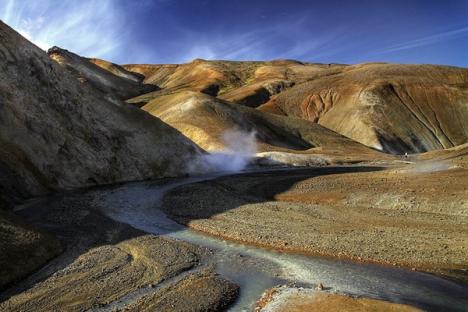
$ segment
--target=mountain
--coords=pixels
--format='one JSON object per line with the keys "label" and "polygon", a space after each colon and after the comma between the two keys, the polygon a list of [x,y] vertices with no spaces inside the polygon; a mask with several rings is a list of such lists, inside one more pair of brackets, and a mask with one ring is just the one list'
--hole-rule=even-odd
{"label": "mountain", "polygon": [[153,85],[143,84],[141,83],[143,76],[126,71],[125,69],[117,65],[101,60],[83,58],[69,51],[57,47],[53,47],[48,50],[49,57],[54,60],[64,67],[82,82],[88,84],[106,96],[114,96],[123,100],[159,89]]}
{"label": "mountain", "polygon": [[366,145],[391,153],[415,153],[452,147],[468,142],[468,69],[444,66],[424,65],[372,64],[361,64],[344,68],[342,72],[322,77],[305,82],[277,95],[259,109],[265,111],[273,111],[313,121]]}
{"label": "mountain", "polygon": [[159,96],[181,91],[200,91],[234,103],[257,108],[261,111],[284,115],[312,121],[368,146],[393,154],[416,153],[447,148],[468,142],[468,69],[447,66],[374,63],[353,65],[304,63],[291,60],[281,60],[261,62],[206,61],[198,59],[190,63],[178,65],[122,65],[125,69],[137,72],[145,76],[145,82],[157,85],[163,89],[128,100],[131,103],[146,103]]}
{"label": "mountain", "polygon": [[218,97],[236,103],[252,107],[256,107],[268,101],[271,96],[289,88],[295,84],[303,82],[315,77],[336,72],[347,65],[329,64],[317,64],[303,63],[292,60],[277,60],[265,62],[251,61],[209,61],[201,59],[196,59],[189,63],[183,64],[138,64],[122,65],[125,69],[145,76],[144,83],[158,85],[162,90],[149,93],[130,100],[129,102],[147,102],[160,95],[182,91],[197,91]]}
{"label": "mountain", "polygon": [[[255,139],[256,150],[259,156],[275,159],[286,164],[310,164],[319,159],[326,163],[345,162],[352,162],[360,160],[388,159],[387,155],[378,152],[315,123],[297,118],[264,113],[252,108],[231,103],[203,93],[191,91],[182,91],[155,98],[142,108],[178,130],[205,150],[212,152],[216,152],[230,149],[233,143],[242,142],[249,145],[248,138],[250,136]],[[244,148],[241,144],[236,148],[240,153]]]}
{"label": "mountain", "polygon": [[[108,100],[88,84],[81,83],[76,77],[54,61],[40,49],[22,37],[8,26],[0,22],[0,137],[0,200],[4,203],[15,199],[43,194],[51,190],[69,189],[93,185],[158,177],[183,175],[187,173],[186,161],[202,151],[179,132],[144,111],[116,99]],[[115,76],[103,70],[102,77]],[[68,61],[78,58],[67,53]]]}

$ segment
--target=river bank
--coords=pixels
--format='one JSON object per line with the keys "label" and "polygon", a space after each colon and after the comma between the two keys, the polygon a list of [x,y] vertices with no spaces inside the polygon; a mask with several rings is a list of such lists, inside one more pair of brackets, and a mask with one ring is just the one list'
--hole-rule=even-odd
{"label": "river bank", "polygon": [[461,168],[429,172],[409,171],[405,169],[388,169],[359,167],[335,168],[329,167],[302,171],[285,171],[259,176],[255,174],[219,178],[215,180],[183,186],[172,190],[163,198],[163,210],[174,219],[198,231],[223,238],[284,251],[400,266],[436,273],[467,282],[468,254],[468,194],[467,186],[468,170]]}
{"label": "river bank", "polygon": [[[320,282],[327,286],[327,291],[403,303],[429,310],[464,311],[468,290],[466,286],[426,274],[392,267],[296,255],[245,245],[200,234],[172,221],[159,209],[163,201],[179,188],[216,184],[221,180],[270,181],[274,179],[285,180],[288,176],[282,169],[268,172],[247,173],[228,177],[208,177],[152,181],[111,186],[59,195],[34,202],[21,208],[17,213],[31,223],[55,235],[65,244],[67,250],[36,273],[2,293],[0,307],[7,311],[30,309],[52,309],[60,307],[70,310],[113,311],[121,309],[143,310],[141,309],[176,310],[188,306],[205,311],[226,309],[230,303],[230,311],[249,311],[265,290],[280,284],[294,283],[308,287]],[[289,171],[292,176],[317,176],[311,169]],[[350,170],[345,168],[319,169],[344,172]],[[362,174],[370,174],[369,168],[360,168]],[[216,186],[208,190],[214,195],[220,187]],[[180,192],[181,199],[188,194]],[[240,188],[249,184],[238,183]],[[275,184],[269,184],[272,190]]]}

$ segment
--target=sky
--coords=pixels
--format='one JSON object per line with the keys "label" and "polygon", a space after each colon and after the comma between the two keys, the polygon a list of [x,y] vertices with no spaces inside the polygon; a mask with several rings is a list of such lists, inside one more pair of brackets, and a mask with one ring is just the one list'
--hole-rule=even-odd
{"label": "sky", "polygon": [[308,62],[352,64],[375,61],[402,63],[422,63],[441,64],[468,67],[468,0],[347,0],[323,0],[319,1],[283,0],[132,0],[0,0],[0,18],[38,46],[45,49],[55,45],[84,56],[102,58],[119,64],[138,63],[179,63],[188,62],[195,58],[211,59],[250,60],[294,59]]}

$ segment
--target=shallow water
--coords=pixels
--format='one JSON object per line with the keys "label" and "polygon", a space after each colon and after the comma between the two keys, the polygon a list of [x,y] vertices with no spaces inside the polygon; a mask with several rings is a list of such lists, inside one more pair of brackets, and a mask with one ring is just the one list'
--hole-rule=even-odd
{"label": "shallow water", "polygon": [[405,303],[433,311],[468,311],[468,287],[428,274],[397,268],[335,260],[284,253],[245,245],[215,238],[195,232],[169,219],[159,208],[164,193],[178,186],[208,180],[215,177],[193,178],[183,179],[163,185],[150,182],[128,184],[104,191],[97,191],[95,203],[105,215],[117,221],[125,223],[144,231],[173,238],[215,250],[214,257],[217,272],[238,284],[241,288],[240,297],[230,311],[250,311],[252,305],[266,289],[280,284],[293,283],[310,287],[320,282],[330,291],[347,294],[387,300],[400,303]]}

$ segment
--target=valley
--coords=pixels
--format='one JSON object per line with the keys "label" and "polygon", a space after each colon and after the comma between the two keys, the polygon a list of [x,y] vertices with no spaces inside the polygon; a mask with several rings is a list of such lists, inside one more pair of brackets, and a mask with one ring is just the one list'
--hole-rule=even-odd
{"label": "valley", "polygon": [[381,63],[345,64],[323,64],[284,59],[265,61],[194,60],[183,64],[115,64],[107,60],[85,57],[55,46],[45,52],[4,23],[0,24],[0,311],[258,311],[342,311],[345,307],[359,311],[467,311],[468,293],[468,69],[462,67]]}

